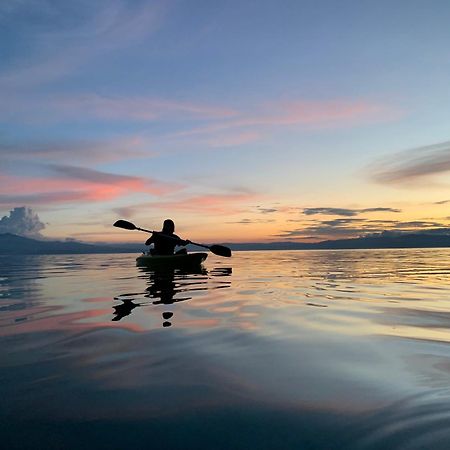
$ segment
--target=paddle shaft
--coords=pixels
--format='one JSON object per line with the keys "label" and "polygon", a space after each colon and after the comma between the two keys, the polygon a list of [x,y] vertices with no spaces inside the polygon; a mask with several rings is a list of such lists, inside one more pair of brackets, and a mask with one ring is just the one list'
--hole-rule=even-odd
{"label": "paddle shaft", "polygon": [[[144,229],[139,227],[136,227],[137,230],[142,231],[153,234],[158,234],[164,237],[171,239],[178,240],[176,241],[181,240],[181,239],[174,237],[158,231]],[[190,241],[188,241],[192,244],[197,246],[206,248],[210,249],[210,246],[203,244],[198,243]]]}

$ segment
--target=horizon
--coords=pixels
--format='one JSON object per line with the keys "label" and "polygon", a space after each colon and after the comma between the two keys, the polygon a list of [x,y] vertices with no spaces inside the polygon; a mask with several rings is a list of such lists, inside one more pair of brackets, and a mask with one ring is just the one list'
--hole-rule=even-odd
{"label": "horizon", "polygon": [[[253,241],[240,242],[216,242],[216,244],[221,244],[240,247],[242,246],[241,250],[263,250],[267,246],[273,246],[272,250],[287,250],[287,246],[313,246],[317,244],[328,244],[332,247],[322,249],[371,249],[420,248],[424,249],[429,248],[448,248],[448,246],[436,246],[436,239],[442,245],[442,238],[446,238],[450,239],[450,234],[447,229],[445,232],[438,229],[433,230],[405,232],[389,231],[385,231],[368,235],[346,238],[335,239],[317,240],[310,242],[305,242],[294,240]],[[42,242],[66,244],[77,244],[97,246],[110,246],[119,247],[119,246],[146,245],[141,241],[85,241],[72,238],[61,239],[42,236],[33,236],[33,237],[7,232],[0,232],[0,236],[7,235],[36,240]],[[353,247],[333,247],[333,243],[356,242],[365,242],[374,240],[379,241],[377,245],[370,247],[364,245]],[[391,246],[393,242],[389,240],[396,240],[406,238],[416,238],[420,240],[408,242],[409,246]],[[195,244],[190,243],[187,248],[200,248]],[[430,238],[431,242],[419,242],[425,237]],[[305,250],[314,248],[298,248],[296,250]],[[392,243],[386,247],[388,241]],[[277,244],[281,248],[276,248]]]}
{"label": "horizon", "polygon": [[254,243],[295,241],[303,243],[352,238],[381,231],[425,232],[437,229],[450,233],[449,196],[450,147],[447,43],[450,39],[450,3],[435,1],[432,8],[419,1],[378,2],[373,4],[298,1],[253,3],[248,1],[219,3],[175,1],[137,1],[61,2],[5,1],[0,7],[2,59],[0,63],[0,93],[4,100],[0,110],[0,232],[18,231],[29,237],[103,243],[145,241],[145,234],[114,229],[112,223],[122,218],[157,231],[168,216],[175,221],[177,235],[202,242]]}

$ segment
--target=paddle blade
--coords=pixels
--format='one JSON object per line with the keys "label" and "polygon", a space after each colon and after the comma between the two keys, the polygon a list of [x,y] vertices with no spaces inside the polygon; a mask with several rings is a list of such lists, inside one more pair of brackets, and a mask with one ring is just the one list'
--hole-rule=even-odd
{"label": "paddle blade", "polygon": [[133,223],[123,220],[117,220],[113,225],[113,226],[129,230],[134,230],[137,228]]}
{"label": "paddle blade", "polygon": [[219,256],[227,257],[231,257],[232,255],[231,249],[227,247],[220,245],[218,245],[214,244],[209,247],[210,251],[215,254]]}

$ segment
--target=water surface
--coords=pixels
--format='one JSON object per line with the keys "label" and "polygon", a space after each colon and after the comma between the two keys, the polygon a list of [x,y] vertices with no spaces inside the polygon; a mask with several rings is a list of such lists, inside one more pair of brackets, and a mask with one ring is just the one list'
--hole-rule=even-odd
{"label": "water surface", "polygon": [[150,448],[155,449],[398,449],[449,449],[450,438],[450,249],[410,249],[394,250],[236,252],[231,259],[209,256],[202,269],[194,271],[153,271],[135,267],[135,255],[71,255],[0,258],[0,427],[2,448],[67,449],[93,448],[100,449]]}

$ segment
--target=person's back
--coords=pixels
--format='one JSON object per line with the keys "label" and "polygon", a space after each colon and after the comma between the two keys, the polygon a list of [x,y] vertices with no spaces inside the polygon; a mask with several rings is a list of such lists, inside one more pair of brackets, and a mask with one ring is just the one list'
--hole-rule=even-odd
{"label": "person's back", "polygon": [[160,233],[155,233],[146,241],[146,245],[154,244],[154,248],[149,251],[154,255],[173,255],[176,245],[186,245],[188,241],[184,241],[177,236],[174,232],[175,228],[174,222],[170,219],[166,219],[163,224],[163,227]]}

